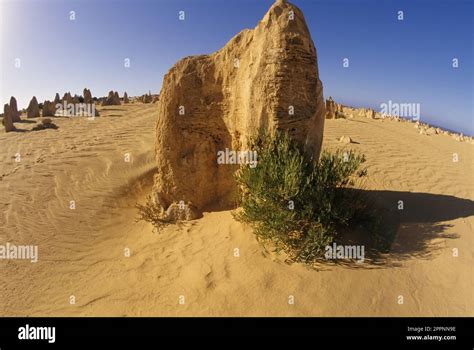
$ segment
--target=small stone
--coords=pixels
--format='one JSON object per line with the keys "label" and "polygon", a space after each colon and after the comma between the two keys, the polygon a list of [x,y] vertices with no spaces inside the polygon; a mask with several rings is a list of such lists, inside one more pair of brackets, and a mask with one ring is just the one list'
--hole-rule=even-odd
{"label": "small stone", "polygon": [[351,138],[348,136],[344,136],[346,135],[342,136],[339,138],[339,142],[341,142],[347,144],[351,143],[353,142]]}
{"label": "small stone", "polygon": [[182,221],[192,220],[198,218],[199,216],[194,206],[190,203],[183,205],[175,202],[170,205],[166,211],[165,217],[165,221],[171,222]]}

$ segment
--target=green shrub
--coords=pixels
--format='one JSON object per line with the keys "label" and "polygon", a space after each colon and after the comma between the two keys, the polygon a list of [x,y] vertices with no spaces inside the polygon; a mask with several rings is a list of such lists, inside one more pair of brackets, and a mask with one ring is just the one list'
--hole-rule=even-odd
{"label": "green shrub", "polygon": [[350,151],[344,152],[339,150],[334,153],[322,152],[319,161],[315,161],[307,155],[285,134],[277,134],[273,136],[266,135],[259,137],[252,142],[252,150],[257,151],[258,163],[254,169],[246,165],[242,165],[235,175],[240,191],[239,197],[241,209],[234,213],[236,218],[251,225],[258,238],[273,242],[278,249],[282,249],[289,254],[291,260],[309,262],[323,257],[326,246],[332,244],[340,228],[345,226],[367,222],[371,226],[374,222],[367,203],[358,191],[351,190],[355,179],[365,175],[367,170],[359,168],[365,161],[364,156]]}

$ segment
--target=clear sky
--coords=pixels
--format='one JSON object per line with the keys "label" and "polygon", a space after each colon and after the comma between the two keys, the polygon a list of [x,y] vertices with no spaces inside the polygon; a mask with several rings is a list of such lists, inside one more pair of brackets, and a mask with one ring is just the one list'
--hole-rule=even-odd
{"label": "clear sky", "polygon": [[[7,103],[11,95],[17,98],[20,108],[24,108],[34,94],[40,102],[68,91],[81,94],[84,87],[90,88],[94,96],[105,96],[109,90],[127,91],[130,96],[142,94],[150,90],[155,93],[159,92],[164,74],[176,61],[185,56],[210,53],[217,50],[242,29],[255,27],[274,0],[82,0],[78,1],[40,0],[1,0],[1,59],[0,66],[1,80],[0,103]],[[381,103],[391,101],[399,103],[420,103],[421,120],[455,130],[474,135],[473,48],[473,16],[474,0],[402,0],[398,1],[374,0],[292,0],[303,11],[317,49],[320,75],[324,88],[324,95],[344,104],[372,107],[379,111]],[[452,58],[459,58],[459,69],[452,68]],[[178,15],[179,10],[185,10],[185,20],[180,22]],[[404,11],[404,21],[399,21],[396,15],[399,10]],[[349,58],[349,68],[343,68],[342,58]],[[130,58],[130,68],[123,67],[125,58]],[[70,21],[70,11],[75,11],[75,21]],[[15,67],[18,57],[22,66]]]}

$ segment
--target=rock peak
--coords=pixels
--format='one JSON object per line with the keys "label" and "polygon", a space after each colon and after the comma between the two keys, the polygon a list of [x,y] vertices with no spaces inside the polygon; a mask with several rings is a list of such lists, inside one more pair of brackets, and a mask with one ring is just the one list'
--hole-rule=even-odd
{"label": "rock peak", "polygon": [[[268,32],[273,36],[281,36],[290,35],[294,36],[301,35],[305,37],[311,38],[311,36],[302,11],[296,6],[286,1],[277,1],[272,5],[258,25],[255,31],[262,30]],[[312,41],[310,45],[313,45]]]}

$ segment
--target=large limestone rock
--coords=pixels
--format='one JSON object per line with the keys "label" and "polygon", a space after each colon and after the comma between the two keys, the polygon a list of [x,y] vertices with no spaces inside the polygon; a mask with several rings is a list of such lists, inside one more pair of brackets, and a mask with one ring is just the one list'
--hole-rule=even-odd
{"label": "large limestone rock", "polygon": [[13,123],[13,117],[14,111],[11,107],[10,105],[6,104],[4,106],[4,110],[3,123],[5,130],[5,132],[8,132],[16,130],[16,129]]}
{"label": "large limestone rock", "polygon": [[40,117],[40,111],[39,107],[38,102],[35,96],[33,96],[32,100],[31,100],[27,109],[27,118],[33,118]]}
{"label": "large limestone rock", "polygon": [[92,95],[90,90],[86,88],[84,88],[83,93],[84,103],[88,104],[92,104],[93,102],[93,100]]}
{"label": "large limestone rock", "polygon": [[17,102],[15,98],[16,97],[11,96],[10,102],[9,105],[11,109],[12,117],[12,121],[15,122],[21,122],[20,114],[21,114],[18,110]]}
{"label": "large limestone rock", "polygon": [[118,93],[119,92],[109,91],[108,96],[102,103],[102,106],[117,105],[121,105],[120,99]]}
{"label": "large limestone rock", "polygon": [[124,92],[123,99],[124,104],[128,104],[129,102],[129,100],[127,92]]}
{"label": "large limestone rock", "polygon": [[165,76],[158,104],[158,118],[156,130],[156,158],[158,170],[154,186],[154,199],[165,210],[171,205],[180,201],[190,203],[199,211],[208,207],[235,205],[235,183],[232,176],[237,166],[217,163],[217,152],[228,149],[248,151],[248,140],[260,131],[286,130],[310,155],[319,157],[323,134],[325,110],[322,85],[318,73],[317,54],[302,12],[296,7],[284,1],[277,1],[253,30],[246,29],[235,36],[220,50],[212,54],[184,58],[175,64]]}
{"label": "large limestone rock", "polygon": [[54,104],[57,105],[55,104],[60,104],[61,102],[61,100],[59,94],[60,93],[56,93],[54,100]]}

